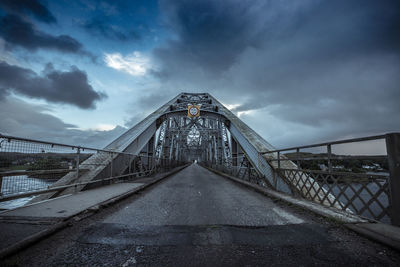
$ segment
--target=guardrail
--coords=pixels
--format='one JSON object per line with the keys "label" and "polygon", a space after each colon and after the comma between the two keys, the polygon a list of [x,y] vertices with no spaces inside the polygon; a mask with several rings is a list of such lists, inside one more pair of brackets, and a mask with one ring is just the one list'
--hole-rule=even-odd
{"label": "guardrail", "polygon": [[[12,136],[0,135],[0,202],[51,192],[61,191],[72,187],[77,188],[80,186],[97,186],[119,181],[131,180],[136,178],[150,175],[157,172],[165,171],[185,163],[163,158],[158,158],[145,154],[141,154],[137,155],[123,152],[79,146],[22,138]],[[83,182],[77,182],[79,177],[91,168],[108,165],[108,176],[98,180]],[[63,185],[53,185],[66,175],[72,173],[75,177],[74,182]],[[120,159],[117,164],[126,164],[118,168],[124,170],[118,174],[113,166],[114,159],[117,155]],[[86,160],[95,154],[94,160]]]}
{"label": "guardrail", "polygon": [[[396,225],[400,225],[400,132],[387,134],[328,142],[273,150],[260,153],[274,169],[276,175],[284,178],[291,186],[293,195],[307,199],[328,207],[343,210],[366,218]],[[387,154],[378,156],[356,155],[337,155],[332,152],[332,146],[349,145],[376,140],[380,140],[386,147]],[[219,165],[207,163],[202,163],[210,167],[263,186],[268,186],[253,167],[246,166],[248,175],[242,176],[238,170],[244,167]],[[362,163],[366,163],[364,167],[371,166],[371,170],[375,168],[376,173],[372,173],[363,169]],[[304,153],[304,150],[316,150],[326,149],[326,152],[312,152]]]}
{"label": "guardrail", "polygon": [[[270,164],[275,166],[277,172],[292,183],[301,196],[329,207],[333,207],[348,211],[367,218],[398,225],[400,222],[398,216],[399,204],[394,197],[396,192],[400,194],[399,187],[395,185],[399,177],[396,173],[398,166],[400,133],[389,134],[342,140],[275,150],[261,153],[267,157]],[[386,143],[387,154],[382,156],[349,155],[345,156],[332,154],[332,146],[346,144],[346,145],[370,141],[381,140]],[[325,148],[327,153],[309,154],[300,153],[303,149]],[[373,170],[382,172],[380,173],[370,173],[361,168],[367,168]],[[353,162],[353,168],[345,168],[346,162]],[[354,166],[354,160],[359,164],[366,164],[363,166]],[[319,163],[320,170],[316,170],[315,163]],[[287,153],[294,150],[292,154]],[[368,162],[373,165],[366,165]],[[329,197],[332,194],[334,198]]]}
{"label": "guardrail", "polygon": [[261,179],[261,175],[257,171],[251,164],[247,159],[245,155],[240,155],[242,156],[232,157],[231,163],[233,163],[229,165],[225,164],[218,164],[215,162],[200,162],[199,164],[203,165],[208,167],[225,173],[247,181],[265,186],[266,186],[265,180]]}

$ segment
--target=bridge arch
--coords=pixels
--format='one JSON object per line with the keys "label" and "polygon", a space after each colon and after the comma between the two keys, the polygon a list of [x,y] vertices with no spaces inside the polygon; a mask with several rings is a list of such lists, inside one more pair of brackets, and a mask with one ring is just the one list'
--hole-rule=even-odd
{"label": "bridge arch", "polygon": [[[304,187],[302,183],[293,184],[277,171],[276,154],[271,153],[266,156],[265,152],[277,150],[212,96],[207,93],[181,93],[152,113],[105,147],[106,150],[129,153],[161,161],[166,158],[175,160],[186,161],[196,160],[200,163],[236,176],[285,193],[304,195],[301,188],[307,188],[316,194],[322,190],[316,183],[308,184]],[[100,154],[95,154],[82,163],[91,167],[77,179],[74,175],[68,174],[53,185],[58,186],[75,182],[85,182],[102,179],[109,175],[111,167],[113,174],[117,175],[125,173],[132,168],[132,164],[139,164],[136,159],[127,159],[121,154],[116,153],[113,157],[103,159]],[[200,116],[188,118],[188,105],[200,105]],[[287,169],[294,169],[298,167],[291,161],[286,160],[280,163]],[[78,188],[65,190],[57,195],[68,194],[75,190],[81,190],[86,187],[82,185]],[[54,193],[41,196],[39,200],[54,197]],[[99,166],[92,164],[100,160],[103,164]],[[151,162],[146,162],[148,166]]]}

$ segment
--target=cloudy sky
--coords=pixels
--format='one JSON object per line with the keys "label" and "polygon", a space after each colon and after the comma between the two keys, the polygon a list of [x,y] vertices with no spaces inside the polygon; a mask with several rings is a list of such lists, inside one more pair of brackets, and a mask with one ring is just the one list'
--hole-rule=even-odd
{"label": "cloudy sky", "polygon": [[354,137],[365,136],[400,130],[400,5],[398,0],[304,0],[300,1],[278,0],[201,0],[159,0],[105,1],[83,0],[0,0],[0,132],[4,134],[69,143],[102,147],[157,108],[181,92],[208,92],[221,101],[273,145],[281,147]]}

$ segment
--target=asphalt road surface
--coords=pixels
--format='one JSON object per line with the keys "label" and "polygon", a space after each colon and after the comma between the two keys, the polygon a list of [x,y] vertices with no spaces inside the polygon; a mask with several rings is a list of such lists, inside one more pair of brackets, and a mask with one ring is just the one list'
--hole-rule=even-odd
{"label": "asphalt road surface", "polygon": [[147,225],[230,225],[255,226],[297,224],[305,222],[301,218],[291,214],[280,208],[271,201],[260,194],[245,189],[215,174],[196,164],[188,167],[152,190],[120,211],[107,218],[103,223],[110,223],[134,226]]}
{"label": "asphalt road surface", "polygon": [[[190,266],[267,266],[282,265],[286,266],[355,265],[361,266],[372,265],[399,266],[400,258],[398,253],[384,246],[374,243],[346,230],[339,225],[314,216],[307,212],[286,206],[219,176],[197,165],[190,166],[140,195],[125,201],[110,212],[82,222],[80,228],[66,230],[13,259],[9,264],[31,265],[74,266]],[[47,251],[41,257],[37,255],[40,251]]]}

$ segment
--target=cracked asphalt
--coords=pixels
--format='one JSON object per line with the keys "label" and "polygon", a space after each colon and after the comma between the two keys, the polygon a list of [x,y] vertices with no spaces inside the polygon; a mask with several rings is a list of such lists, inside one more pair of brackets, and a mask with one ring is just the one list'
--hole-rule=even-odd
{"label": "cracked asphalt", "polygon": [[306,211],[285,205],[219,176],[193,163],[192,165],[152,187],[88,218],[76,222],[70,227],[4,261],[1,265],[8,266],[243,266],[273,266],[277,265],[292,266],[336,266],[340,265],[371,266],[400,266],[400,254],[387,247],[368,240],[349,231],[339,224],[327,221]]}

